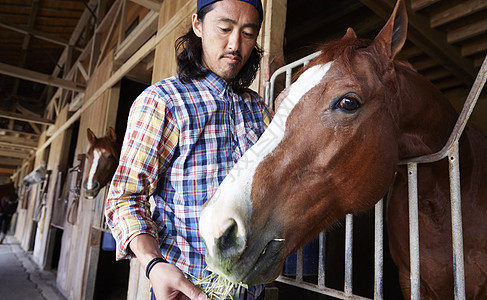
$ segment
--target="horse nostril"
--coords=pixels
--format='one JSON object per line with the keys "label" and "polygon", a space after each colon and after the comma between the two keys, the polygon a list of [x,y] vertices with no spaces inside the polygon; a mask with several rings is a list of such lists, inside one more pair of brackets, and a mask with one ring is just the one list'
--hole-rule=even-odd
{"label": "horse nostril", "polygon": [[219,237],[215,239],[215,243],[217,248],[221,254],[225,257],[229,258],[239,253],[240,249],[243,249],[244,245],[243,239],[238,237],[238,226],[237,222],[233,219],[227,219],[222,227],[224,229],[224,233]]}

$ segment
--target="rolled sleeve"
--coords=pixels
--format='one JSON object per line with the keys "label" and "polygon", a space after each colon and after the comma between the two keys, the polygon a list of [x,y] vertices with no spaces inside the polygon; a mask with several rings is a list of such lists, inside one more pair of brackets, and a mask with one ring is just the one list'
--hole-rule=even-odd
{"label": "rolled sleeve", "polygon": [[151,218],[149,198],[157,187],[157,183],[171,160],[178,141],[179,131],[171,113],[167,111],[165,102],[155,89],[146,89],[134,102],[131,108],[118,166],[111,183],[105,211],[107,222],[117,243],[116,256],[117,260],[131,258],[131,253],[128,247],[131,240],[136,236],[144,233],[149,234],[157,239],[159,229]]}

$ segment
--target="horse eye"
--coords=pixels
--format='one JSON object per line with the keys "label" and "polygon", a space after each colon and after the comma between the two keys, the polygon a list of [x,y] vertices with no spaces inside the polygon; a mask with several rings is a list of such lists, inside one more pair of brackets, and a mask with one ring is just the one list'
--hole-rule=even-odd
{"label": "horse eye", "polygon": [[346,112],[353,112],[360,108],[361,104],[356,98],[346,95],[348,96],[345,96],[338,101],[336,103],[335,108],[342,110]]}

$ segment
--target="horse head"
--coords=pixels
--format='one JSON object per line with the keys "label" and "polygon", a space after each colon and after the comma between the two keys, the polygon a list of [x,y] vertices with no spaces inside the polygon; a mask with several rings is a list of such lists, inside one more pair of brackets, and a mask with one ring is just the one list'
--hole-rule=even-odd
{"label": "horse head", "polygon": [[88,128],[87,131],[87,135],[90,146],[87,152],[86,156],[88,160],[88,174],[84,181],[83,187],[85,197],[91,199],[96,197],[101,189],[110,181],[116,169],[118,161],[120,148],[116,139],[116,134],[113,128],[110,127],[106,136],[99,138]]}
{"label": "horse head", "polygon": [[412,116],[429,106],[438,117],[448,113],[432,100],[426,100],[440,93],[432,91],[423,96],[425,104],[412,105],[415,101],[422,102],[409,80],[429,91],[434,89],[407,64],[394,62],[394,58],[405,43],[407,30],[407,16],[404,1],[399,0],[389,20],[373,41],[358,39],[351,28],[341,39],[323,45],[321,55],[309,63],[292,85],[281,93],[276,101],[279,105],[272,121],[257,143],[247,151],[224,180],[215,194],[204,206],[200,220],[200,233],[206,244],[206,259],[210,268],[235,282],[254,284],[270,282],[279,275],[286,257],[322,231],[344,218],[346,214],[362,212],[370,208],[385,195],[393,181],[399,159],[423,154],[440,149],[447,136],[439,133],[434,137],[425,137],[424,128],[434,129],[433,118],[425,114],[422,122],[412,121]]}
{"label": "horse head", "polygon": [[24,177],[22,182],[24,186],[28,187],[29,186],[33,184],[39,183],[45,180],[47,172],[46,168],[46,164],[43,160],[40,165],[37,167],[31,172]]}

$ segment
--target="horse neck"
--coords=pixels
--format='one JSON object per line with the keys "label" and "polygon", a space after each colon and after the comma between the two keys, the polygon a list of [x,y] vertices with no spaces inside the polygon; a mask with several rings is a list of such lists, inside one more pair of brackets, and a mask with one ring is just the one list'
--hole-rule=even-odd
{"label": "horse neck", "polygon": [[457,114],[449,102],[434,85],[411,68],[406,66],[396,65],[396,71],[399,83],[399,93],[401,100],[398,107],[399,113],[399,129],[400,133],[399,144],[399,155],[400,159],[434,153],[442,149],[446,143],[457,119]]}

